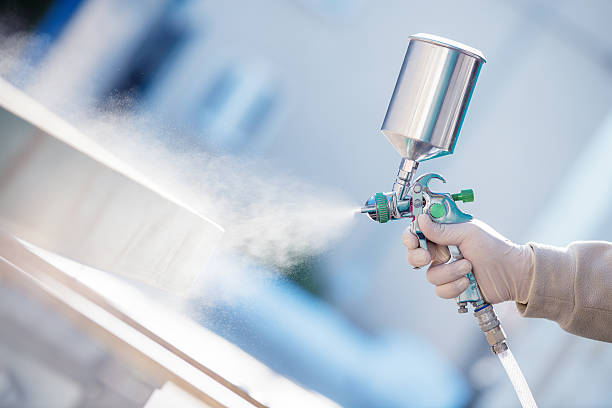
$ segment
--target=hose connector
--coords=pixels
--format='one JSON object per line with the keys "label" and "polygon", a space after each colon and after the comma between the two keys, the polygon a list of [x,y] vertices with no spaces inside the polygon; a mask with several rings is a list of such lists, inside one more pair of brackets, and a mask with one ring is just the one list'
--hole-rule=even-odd
{"label": "hose connector", "polygon": [[478,309],[474,313],[475,316],[481,329],[484,333],[487,341],[490,346],[493,353],[498,354],[508,349],[508,347],[505,341],[506,337],[503,328],[502,328],[491,304],[486,304],[486,305]]}

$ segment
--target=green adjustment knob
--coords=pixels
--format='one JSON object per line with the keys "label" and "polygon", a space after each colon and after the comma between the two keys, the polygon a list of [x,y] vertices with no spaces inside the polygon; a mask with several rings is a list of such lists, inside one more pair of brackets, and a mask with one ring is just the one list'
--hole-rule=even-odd
{"label": "green adjustment knob", "polygon": [[474,193],[472,189],[468,189],[464,190],[460,190],[462,191],[460,193],[452,194],[452,197],[454,201],[461,201],[465,203],[474,201]]}
{"label": "green adjustment knob", "polygon": [[432,217],[437,219],[443,217],[446,213],[446,211],[445,206],[439,203],[434,203],[430,206],[429,210],[430,214]]}
{"label": "green adjustment knob", "polygon": [[377,216],[378,222],[382,223],[386,223],[389,219],[389,210],[388,203],[387,199],[383,193],[375,193],[375,200],[377,211]]}

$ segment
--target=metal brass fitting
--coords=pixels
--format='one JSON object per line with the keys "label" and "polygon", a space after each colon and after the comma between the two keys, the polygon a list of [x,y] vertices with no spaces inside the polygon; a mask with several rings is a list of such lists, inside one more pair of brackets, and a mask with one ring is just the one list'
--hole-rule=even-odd
{"label": "metal brass fitting", "polygon": [[493,352],[497,354],[508,349],[506,342],[505,344],[506,337],[503,329],[491,305],[487,304],[486,306],[477,310],[474,314],[482,331],[484,332],[485,337]]}
{"label": "metal brass fitting", "polygon": [[398,199],[402,200],[406,199],[408,195],[412,177],[419,164],[417,161],[406,159],[408,158],[402,158],[399,168],[397,176],[393,186],[393,190],[396,194]]}

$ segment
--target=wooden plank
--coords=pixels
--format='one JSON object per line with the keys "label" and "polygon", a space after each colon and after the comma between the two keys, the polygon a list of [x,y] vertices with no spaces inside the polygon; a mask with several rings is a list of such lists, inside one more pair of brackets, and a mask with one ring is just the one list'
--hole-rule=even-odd
{"label": "wooden plank", "polygon": [[[7,283],[17,286],[52,307],[59,313],[70,318],[73,322],[96,338],[101,340],[112,350],[124,359],[163,383],[170,381],[211,407],[265,407],[242,390],[201,364],[190,359],[174,347],[107,303],[103,297],[44,261],[29,251],[18,241],[6,233],[0,233],[0,278]],[[197,364],[192,364],[184,358]]]}
{"label": "wooden plank", "polygon": [[98,269],[131,277],[168,290],[181,291],[188,289],[209,258],[222,237],[223,229],[213,221],[198,213],[167,191],[162,191],[152,182],[106,151],[65,122],[4,81],[0,79],[0,118],[3,130],[0,141],[0,221],[8,231],[36,245]]}

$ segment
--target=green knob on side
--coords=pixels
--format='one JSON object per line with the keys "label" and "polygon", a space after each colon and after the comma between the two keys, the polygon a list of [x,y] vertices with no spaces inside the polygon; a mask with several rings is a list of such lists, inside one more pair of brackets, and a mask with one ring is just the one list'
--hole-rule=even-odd
{"label": "green knob on side", "polygon": [[452,197],[454,201],[461,201],[465,203],[474,201],[474,193],[472,189],[468,189],[464,190],[460,190],[462,191],[460,193],[452,194]]}
{"label": "green knob on side", "polygon": [[446,211],[445,206],[439,203],[434,203],[430,206],[429,211],[432,217],[437,219],[443,217],[446,213]]}
{"label": "green knob on side", "polygon": [[387,199],[383,193],[375,193],[375,202],[377,210],[378,222],[382,223],[386,223],[389,219],[389,208]]}

